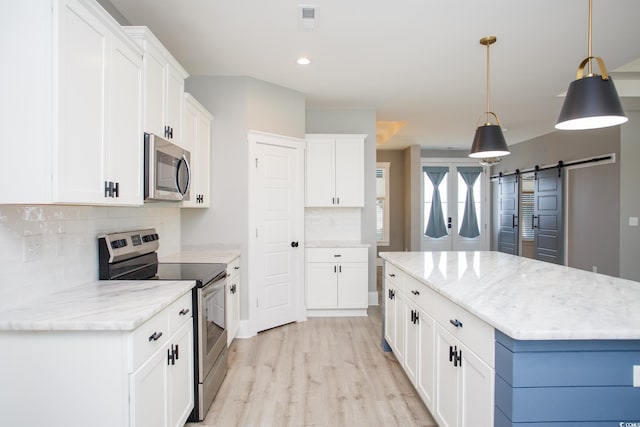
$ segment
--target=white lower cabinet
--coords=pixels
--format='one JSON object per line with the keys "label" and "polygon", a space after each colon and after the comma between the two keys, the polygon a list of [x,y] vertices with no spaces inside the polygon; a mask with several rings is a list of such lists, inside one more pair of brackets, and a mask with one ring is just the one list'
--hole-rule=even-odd
{"label": "white lower cabinet", "polygon": [[225,310],[227,337],[227,346],[229,346],[235,337],[239,329],[239,296],[241,275],[240,274],[240,258],[238,257],[227,265],[227,276]]}
{"label": "white lower cabinet", "polygon": [[385,338],[418,393],[440,427],[493,427],[494,397],[494,379],[493,328],[390,264],[385,263]]}
{"label": "white lower cabinet", "polygon": [[[351,314],[365,314],[368,306],[368,248],[307,248],[306,253],[306,299],[308,315],[350,314],[348,312],[338,310],[355,310]],[[316,312],[312,310],[334,310],[332,311]]]}
{"label": "white lower cabinet", "polygon": [[[12,331],[0,333],[0,341],[11,350],[0,365],[0,378],[7,384],[14,384],[9,395],[9,389],[0,387],[0,402],[13,402],[10,406],[5,405],[0,412],[0,426],[95,427],[183,427],[194,406],[194,365],[191,290],[173,303],[133,330]],[[38,408],[34,411],[33,402],[37,402]]]}

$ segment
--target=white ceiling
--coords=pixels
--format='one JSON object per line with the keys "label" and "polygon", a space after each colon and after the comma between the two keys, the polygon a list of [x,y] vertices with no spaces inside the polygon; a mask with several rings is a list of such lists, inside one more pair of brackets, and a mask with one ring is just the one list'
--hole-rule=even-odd
{"label": "white ceiling", "polygon": [[[131,25],[147,25],[191,75],[220,75],[249,76],[305,93],[307,108],[363,108],[376,110],[378,120],[408,122],[383,148],[401,148],[414,144],[436,149],[467,149],[486,103],[486,48],[479,44],[479,38],[493,34],[499,39],[491,48],[491,108],[499,117],[509,145],[553,131],[562,100],[559,96],[574,78],[580,61],[587,56],[588,0],[438,0],[318,0],[309,2],[288,0],[110,0]],[[593,54],[602,57],[610,71],[627,66],[614,74],[616,85],[626,108],[638,109],[640,94],[640,0],[594,0]],[[298,4],[317,6],[317,29],[311,32],[299,31]],[[304,55],[313,61],[309,66],[298,66],[295,59]]]}

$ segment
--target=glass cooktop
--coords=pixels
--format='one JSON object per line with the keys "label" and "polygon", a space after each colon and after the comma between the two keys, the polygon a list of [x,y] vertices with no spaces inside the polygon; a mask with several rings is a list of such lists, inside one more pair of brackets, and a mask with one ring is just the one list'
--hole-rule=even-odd
{"label": "glass cooktop", "polygon": [[217,281],[223,279],[226,275],[226,264],[222,263],[158,263],[156,278],[160,280],[196,280],[196,287],[202,287],[208,283]]}

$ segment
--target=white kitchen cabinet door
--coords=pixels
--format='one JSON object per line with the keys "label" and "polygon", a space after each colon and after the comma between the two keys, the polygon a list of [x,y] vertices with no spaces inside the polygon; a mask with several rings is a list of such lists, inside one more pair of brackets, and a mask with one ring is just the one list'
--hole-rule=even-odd
{"label": "white kitchen cabinet door", "polygon": [[131,427],[160,427],[167,426],[168,415],[167,406],[167,348],[163,347],[158,351],[130,376],[130,419]]}
{"label": "white kitchen cabinet door", "polygon": [[144,122],[143,126],[144,132],[153,133],[171,141],[171,142],[184,148],[182,142],[182,133],[184,81],[188,76],[186,72],[169,52],[147,27],[139,26],[128,26],[123,29],[144,49]]}
{"label": "white kitchen cabinet door", "polygon": [[173,64],[168,63],[166,73],[166,94],[167,92],[165,124],[171,128],[171,141],[177,145],[182,146],[182,117],[183,105],[184,83],[185,78],[181,71]]}
{"label": "white kitchen cabinet door", "polygon": [[183,325],[171,340],[171,344],[168,350],[175,350],[175,360],[171,364],[167,366],[168,400],[168,411],[169,427],[183,427],[194,406],[194,370],[193,349],[193,323],[190,321],[183,324]]}
{"label": "white kitchen cabinet door", "polygon": [[404,363],[405,353],[405,337],[406,333],[405,316],[405,312],[407,308],[405,301],[405,295],[401,292],[396,292],[395,297],[395,339],[392,345],[392,349],[398,361],[402,364]]}
{"label": "white kitchen cabinet door", "polygon": [[225,315],[227,335],[227,346],[229,346],[235,337],[239,329],[239,298],[241,274],[240,273],[240,258],[237,258],[227,265],[227,277],[225,307]]}
{"label": "white kitchen cabinet door", "polygon": [[418,349],[419,347],[417,374],[415,386],[418,392],[429,411],[433,411],[434,405],[435,364],[435,354],[434,350],[435,336],[435,323],[434,319],[421,309],[418,309],[419,316],[418,335]]}
{"label": "white kitchen cabinet door", "polygon": [[338,290],[337,303],[338,308],[360,309],[368,307],[368,263],[353,263],[344,263],[338,264],[338,273],[337,277],[338,281],[337,292]]}
{"label": "white kitchen cabinet door", "polygon": [[58,59],[59,63],[58,112],[59,123],[57,143],[54,147],[54,200],[61,202],[94,204],[106,202],[101,191],[104,187],[105,175],[103,158],[106,142],[105,130],[106,126],[105,108],[107,100],[109,41],[109,30],[94,14],[78,2],[61,2],[59,13],[59,46]]}
{"label": "white kitchen cabinet door", "polygon": [[117,203],[129,205],[139,204],[143,197],[141,180],[143,163],[141,144],[139,139],[142,134],[142,63],[138,54],[130,49],[118,39],[113,39],[110,74],[109,128],[107,150],[105,155],[106,169],[105,180],[117,183],[118,191]]}
{"label": "white kitchen cabinet door", "polygon": [[404,370],[410,380],[414,385],[416,384],[418,368],[419,346],[419,316],[417,308],[413,302],[407,299],[405,314],[404,312],[405,336],[405,353],[403,363]]}
{"label": "white kitchen cabinet door", "polygon": [[451,353],[455,350],[460,350],[459,343],[450,333],[443,329],[440,325],[436,325],[436,346],[435,344],[436,355],[435,402],[433,414],[439,426],[444,427],[457,427],[459,424],[459,407],[460,385],[460,370],[450,359]]}
{"label": "white kitchen cabinet door", "polygon": [[462,344],[462,360],[460,368],[461,372],[461,380],[459,401],[460,403],[459,418],[461,421],[459,426],[464,427],[487,426],[493,426],[494,402],[494,371],[472,351]]}
{"label": "white kitchen cabinet door", "polygon": [[384,287],[385,308],[384,313],[384,337],[388,345],[393,349],[396,339],[396,322],[397,296],[398,292],[392,282],[385,278]]}
{"label": "white kitchen cabinet door", "polygon": [[308,309],[333,309],[337,308],[338,300],[337,277],[337,264],[333,263],[307,263],[306,270],[306,274],[307,278],[306,283],[307,287],[306,300]]}
{"label": "white kitchen cabinet door", "polygon": [[210,157],[211,129],[212,117],[208,111],[189,94],[185,92],[184,97],[183,132],[183,146],[191,153],[191,169],[190,200],[181,202],[181,207],[191,207],[206,208],[210,207]]}
{"label": "white kitchen cabinet door", "polygon": [[306,161],[306,207],[364,207],[364,141],[367,135],[336,135],[308,134],[306,140],[307,144]]}
{"label": "white kitchen cabinet door", "polygon": [[350,139],[338,138],[335,143],[335,185],[336,205],[342,207],[364,207],[364,138],[360,139],[348,138]]}
{"label": "white kitchen cabinet door", "polygon": [[166,93],[165,86],[166,62],[161,53],[153,45],[149,44],[146,48],[144,55],[144,80],[145,80],[143,97],[144,103],[144,116],[143,127],[145,132],[152,133],[157,135],[164,136],[165,128],[165,122],[164,113]]}
{"label": "white kitchen cabinet door", "polygon": [[307,141],[306,160],[306,206],[312,207],[335,206],[335,140],[332,138],[319,138]]}

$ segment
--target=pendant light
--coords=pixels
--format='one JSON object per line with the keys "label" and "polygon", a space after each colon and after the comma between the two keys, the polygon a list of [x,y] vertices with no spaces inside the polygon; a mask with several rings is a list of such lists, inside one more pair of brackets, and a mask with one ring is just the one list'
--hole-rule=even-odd
{"label": "pendant light", "polygon": [[[505,140],[502,131],[497,115],[490,111],[490,56],[489,52],[490,46],[498,40],[494,35],[481,38],[479,43],[487,47],[487,96],[486,121],[483,125],[479,126],[476,130],[469,157],[484,159],[493,158],[510,154]],[[491,124],[491,115],[495,118],[496,124]]]}
{"label": "pendant light", "polygon": [[[569,87],[555,128],[563,130],[580,130],[600,128],[618,125],[629,120],[625,115],[612,79],[608,74],[602,57],[592,57],[592,0],[589,0],[588,27],[588,57],[581,62],[577,72],[576,78]],[[597,61],[602,75],[595,74],[592,69],[593,60]],[[587,65],[587,75],[583,74]]]}

